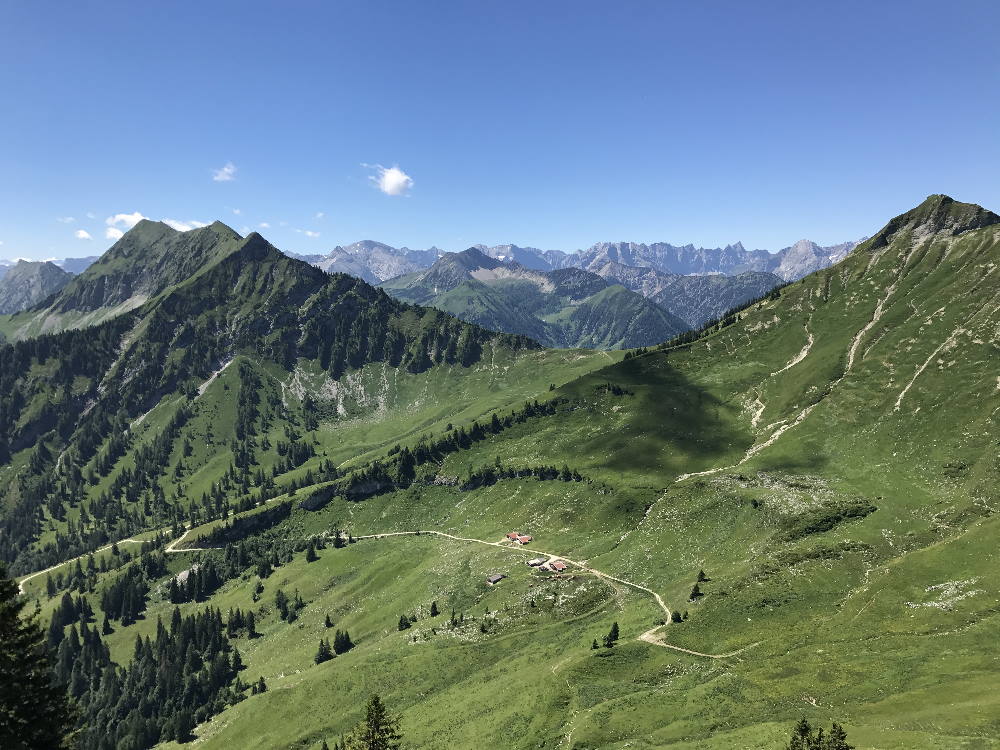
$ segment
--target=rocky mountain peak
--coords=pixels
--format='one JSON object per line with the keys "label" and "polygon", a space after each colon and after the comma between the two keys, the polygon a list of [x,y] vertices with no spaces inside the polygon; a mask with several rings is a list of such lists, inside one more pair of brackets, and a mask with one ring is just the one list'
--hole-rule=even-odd
{"label": "rocky mountain peak", "polygon": [[892,219],[884,228],[874,235],[868,247],[872,250],[887,246],[899,232],[909,232],[918,238],[937,234],[956,235],[979,228],[1000,224],[1000,216],[976,204],[959,202],[944,194],[932,194],[916,207]]}

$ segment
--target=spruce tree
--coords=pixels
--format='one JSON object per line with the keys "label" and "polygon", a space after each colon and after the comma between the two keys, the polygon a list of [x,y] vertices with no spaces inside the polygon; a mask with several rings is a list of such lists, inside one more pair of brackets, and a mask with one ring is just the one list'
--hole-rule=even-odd
{"label": "spruce tree", "polygon": [[317,560],[318,556],[316,552],[316,548],[314,540],[310,539],[306,552],[305,558],[306,562],[312,562]]}
{"label": "spruce tree", "polygon": [[344,631],[336,630],[333,642],[333,649],[336,655],[342,654],[354,647],[355,644],[351,641],[348,631]]}
{"label": "spruce tree", "polygon": [[319,642],[318,650],[314,658],[315,664],[320,664],[333,658],[334,654],[328,641],[321,639]]}
{"label": "spruce tree", "polygon": [[793,729],[792,736],[785,750],[811,750],[811,746],[813,738],[813,733],[812,728],[808,721],[803,716]]}
{"label": "spruce tree", "polygon": [[19,599],[17,585],[7,576],[4,568],[0,566],[0,678],[0,747],[16,750],[31,750],[35,748],[60,748],[69,746],[67,738],[73,723],[73,715],[64,689],[54,683],[52,670],[42,630],[35,621],[35,616],[21,617],[25,602]]}
{"label": "spruce tree", "polygon": [[439,615],[439,611],[438,606],[436,601],[433,601],[430,608],[430,616],[435,617]]}
{"label": "spruce tree", "polygon": [[181,708],[174,717],[174,738],[179,742],[184,743],[192,739],[192,731],[195,726],[193,716],[190,710]]}
{"label": "spruce tree", "polygon": [[619,637],[619,626],[616,620],[612,625],[608,633],[604,638],[604,648],[610,648],[614,646]]}
{"label": "spruce tree", "polygon": [[826,746],[823,750],[855,750],[854,746],[847,743],[847,735],[842,726],[835,722],[831,726],[830,733],[826,740]]}
{"label": "spruce tree", "polygon": [[55,651],[64,638],[64,630],[59,611],[58,610],[53,613],[49,626],[46,641],[50,650]]}
{"label": "spruce tree", "polygon": [[390,715],[387,709],[379,696],[375,693],[366,704],[364,718],[354,730],[347,741],[347,749],[352,750],[398,750],[402,748],[398,717]]}

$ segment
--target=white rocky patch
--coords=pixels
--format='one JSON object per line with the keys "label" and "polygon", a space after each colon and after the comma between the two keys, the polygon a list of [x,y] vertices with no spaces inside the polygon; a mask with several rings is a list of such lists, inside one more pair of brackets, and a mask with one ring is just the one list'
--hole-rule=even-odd
{"label": "white rocky patch", "polygon": [[950,581],[929,586],[924,589],[926,593],[931,594],[932,598],[924,602],[906,602],[906,606],[910,608],[934,608],[950,612],[958,602],[984,592],[980,589],[970,589],[970,587],[979,581],[978,577],[973,579]]}

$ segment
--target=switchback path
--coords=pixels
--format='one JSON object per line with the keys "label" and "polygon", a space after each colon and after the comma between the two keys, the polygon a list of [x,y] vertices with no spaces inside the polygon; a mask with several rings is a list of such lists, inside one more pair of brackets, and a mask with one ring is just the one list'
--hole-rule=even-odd
{"label": "switchback path", "polygon": [[748,645],[733,652],[722,654],[708,654],[665,643],[656,634],[656,632],[667,626],[661,625],[653,628],[645,632],[638,637],[638,640],[693,655],[713,659],[721,659],[734,657],[758,645],[759,641]]}
{"label": "switchback path", "polygon": [[63,566],[110,549],[116,545],[131,543],[140,544],[150,540],[142,540],[129,538],[116,541],[97,549],[59,563],[42,570],[32,573],[19,580],[19,594],[25,594],[24,584],[33,579],[48,573]]}
{"label": "switchback path", "polygon": [[[369,539],[378,539],[397,536],[410,536],[433,535],[461,542],[474,543],[496,547],[503,549],[520,551],[547,557],[551,560],[558,559],[581,570],[592,574],[598,577],[640,590],[650,595],[665,614],[666,622],[670,621],[671,611],[660,595],[648,587],[611,575],[559,554],[523,546],[511,547],[505,541],[497,542],[458,536],[439,531],[427,530],[418,530],[414,531],[390,532],[353,536],[354,540]],[[647,643],[695,656],[716,659],[721,659],[731,657],[757,645],[759,642],[750,645],[731,653],[723,654],[708,654],[669,644],[653,635],[667,625],[659,625],[640,635],[637,639]]]}
{"label": "switchback path", "polygon": [[[24,583],[34,578],[45,574],[62,566],[85,558],[90,555],[110,549],[114,544],[135,543],[140,544],[147,540],[129,538],[110,543],[102,547],[61,562],[48,568],[30,574],[19,580],[19,594],[24,595]],[[174,553],[195,552],[213,549],[224,549],[220,547],[207,547],[185,548],[178,549],[177,545],[183,541],[187,535],[194,528],[189,522],[183,526],[183,533],[163,549],[164,553]],[[258,508],[274,502],[288,497],[284,495],[277,495],[263,501]],[[170,531],[171,527],[162,527],[141,533],[155,534],[166,531]],[[225,370],[229,363],[221,369]]]}

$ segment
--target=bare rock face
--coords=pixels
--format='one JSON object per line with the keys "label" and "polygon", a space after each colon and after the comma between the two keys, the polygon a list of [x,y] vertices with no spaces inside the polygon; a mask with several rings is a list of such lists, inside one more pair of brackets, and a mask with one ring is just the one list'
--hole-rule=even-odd
{"label": "bare rock face", "polygon": [[845,257],[857,246],[858,242],[848,242],[826,247],[822,247],[807,239],[803,239],[775,254],[778,260],[777,264],[773,268],[767,269],[786,281],[796,280],[816,271],[837,263]]}
{"label": "bare rock face", "polygon": [[33,306],[66,286],[74,276],[50,262],[20,260],[8,270],[0,280],[0,314],[12,314]]}
{"label": "bare rock face", "polygon": [[345,246],[337,246],[326,256],[310,261],[322,269],[330,273],[341,272],[356,276],[374,284],[405,274],[429,268],[443,252],[433,247],[427,250],[411,250],[407,248],[397,248],[371,240],[364,240]]}
{"label": "bare rock face", "polygon": [[732,275],[717,274],[687,275],[665,273],[652,268],[644,268],[609,262],[594,271],[608,281],[614,281],[648,298],[673,315],[684,320],[691,328],[698,328],[709,321],[720,317],[730,310],[762,296],[783,283],[783,279],[774,273],[763,271],[749,271]]}
{"label": "bare rock face", "polygon": [[772,273],[784,281],[792,281],[842,260],[859,243],[848,242],[823,248],[810,240],[802,240],[773,254],[765,250],[747,250],[740,242],[720,248],[697,248],[692,245],[676,246],[666,243],[647,244],[626,242],[598,243],[580,253],[572,264],[597,272],[609,264],[654,269],[661,272],[679,275],[703,275],[712,274],[735,275],[752,271]]}

